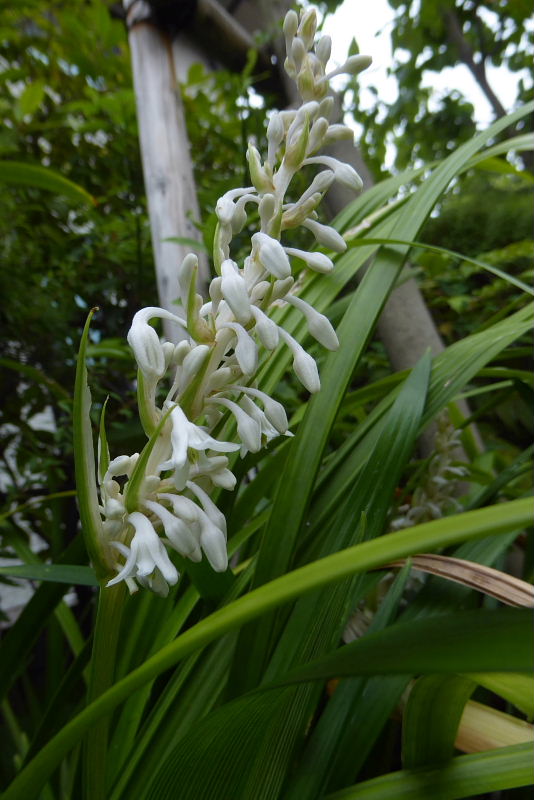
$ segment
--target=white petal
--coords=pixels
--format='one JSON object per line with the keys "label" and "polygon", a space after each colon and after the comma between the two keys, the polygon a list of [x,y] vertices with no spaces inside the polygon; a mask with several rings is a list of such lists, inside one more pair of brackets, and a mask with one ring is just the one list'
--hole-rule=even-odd
{"label": "white petal", "polygon": [[293,295],[287,295],[285,300],[300,310],[305,315],[310,333],[317,341],[329,350],[336,350],[339,346],[339,342],[336,334],[330,322],[327,317],[319,313],[310,305],[300,298]]}
{"label": "white petal", "polygon": [[261,342],[266,349],[271,350],[275,349],[277,347],[279,339],[278,327],[265,313],[255,306],[252,309],[256,321],[255,330]]}
{"label": "white petal", "polygon": [[148,323],[150,319],[157,317],[169,320],[186,327],[186,321],[163,309],[155,307],[147,307],[139,311],[134,315],[127,339],[133,351],[140,370],[148,377],[159,379],[165,372],[165,357],[162,344],[156,331]]}
{"label": "white petal", "polygon": [[244,412],[242,408],[232,401],[218,397],[212,397],[209,402],[217,403],[226,407],[231,411],[235,418],[237,423],[238,435],[246,449],[251,452],[258,452],[261,448],[261,428],[257,421]]}
{"label": "white petal", "polygon": [[226,519],[224,515],[217,507],[206,492],[191,480],[187,485],[187,487],[199,500],[206,514],[217,527],[221,529],[226,537]]}
{"label": "white petal", "polygon": [[314,359],[284,330],[280,328],[280,335],[288,345],[292,351],[294,357],[293,364],[293,368],[297,376],[306,389],[311,393],[315,393],[319,391],[320,387],[320,381],[316,363]]}
{"label": "white petal", "polygon": [[153,501],[145,500],[144,505],[156,515],[161,520],[166,535],[175,550],[185,557],[187,557],[194,561],[198,561],[202,558],[198,542],[191,530],[181,519],[173,515],[162,505]]}
{"label": "white petal", "polygon": [[201,529],[200,544],[212,568],[217,572],[225,572],[228,566],[228,560],[225,537],[221,530],[214,525],[205,514],[205,518],[201,524]]}
{"label": "white petal", "polygon": [[242,372],[246,375],[251,375],[256,371],[258,354],[257,353],[257,346],[252,338],[240,324],[236,323],[225,323],[219,328],[228,328],[235,332],[237,339],[237,343],[234,348],[236,357]]}
{"label": "white petal", "polygon": [[210,349],[208,345],[199,344],[192,348],[189,353],[185,356],[182,366],[183,370],[180,377],[181,387],[182,391],[196,375],[199,371],[210,352]]}
{"label": "white petal", "polygon": [[265,410],[265,414],[270,423],[275,427],[278,432],[283,433],[287,432],[288,424],[287,416],[283,406],[268,395],[260,390],[250,387],[246,387],[236,384],[234,388],[244,393],[257,398],[261,400],[264,405]]}
{"label": "white petal", "polygon": [[221,265],[221,290],[225,300],[231,309],[235,317],[241,324],[245,325],[251,320],[251,306],[246,284],[244,278],[240,275],[236,263],[227,258]]}
{"label": "white petal", "polygon": [[308,218],[301,224],[312,232],[318,242],[326,247],[328,247],[335,252],[340,253],[344,252],[347,248],[347,244],[343,238],[333,227],[321,224],[317,221]]}
{"label": "white petal", "polygon": [[286,252],[305,261],[309,267],[315,271],[326,274],[332,271],[334,267],[333,262],[324,254],[316,252],[312,253],[294,248],[286,247]]}
{"label": "white petal", "polygon": [[280,242],[264,233],[259,232],[252,235],[253,252],[255,252],[260,262],[268,272],[278,278],[282,279],[291,275],[291,269],[289,261]]}
{"label": "white petal", "polygon": [[157,568],[161,573],[166,582],[173,586],[178,580],[178,572],[170,560],[165,547],[147,517],[139,512],[134,512],[129,515],[128,520],[134,527],[136,532],[132,540],[131,547],[136,554],[137,575],[145,577],[149,575]]}

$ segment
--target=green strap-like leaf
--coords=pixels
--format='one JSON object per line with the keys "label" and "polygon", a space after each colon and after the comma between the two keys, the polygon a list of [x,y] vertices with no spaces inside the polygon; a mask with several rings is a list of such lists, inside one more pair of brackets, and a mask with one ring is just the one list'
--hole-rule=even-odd
{"label": "green strap-like leaf", "polygon": [[435,797],[441,800],[459,800],[496,791],[531,785],[534,781],[532,765],[534,757],[534,745],[527,743],[454,758],[440,768],[405,770],[384,775],[328,795],[324,800],[428,800]]}
{"label": "green strap-like leaf", "polygon": [[455,674],[451,675],[426,675],[419,678],[411,689],[403,715],[402,745],[403,767],[410,769],[444,762],[453,758],[455,741],[458,728],[465,705],[476,687],[476,682],[467,678]]}
{"label": "green strap-like leaf", "polygon": [[[360,544],[307,565],[285,575],[221,608],[189,629],[113,686],[79,714],[54,737],[15,779],[4,794],[3,800],[33,800],[63,757],[95,722],[107,714],[139,688],[199,648],[266,612],[296,598],[303,593],[421,551],[444,547],[457,543],[515,530],[531,523],[531,498],[526,498],[426,523]],[[512,610],[513,614],[520,615],[527,612]],[[479,668],[471,666],[471,671],[485,671]],[[402,654],[403,641],[399,646]]]}
{"label": "green strap-like leaf", "polygon": [[73,414],[74,454],[78,503],[84,539],[90,558],[98,579],[109,577],[111,571],[104,558],[101,544],[104,540],[97,488],[93,439],[90,416],[91,396],[87,380],[86,351],[91,320],[96,309],[92,309],[88,316],[81,339],[77,362],[75,385]]}
{"label": "green strap-like leaf", "polygon": [[292,671],[285,679],[291,682],[353,675],[399,674],[496,671],[529,672],[534,668],[534,635],[532,630],[530,610],[503,608],[450,614],[400,623],[383,631],[365,636],[325,657]]}
{"label": "green strap-like leaf", "polygon": [[97,586],[98,582],[95,577],[94,571],[89,567],[74,565],[46,564],[23,564],[25,565],[0,566],[0,575],[6,575],[14,577],[40,581],[48,581],[76,585]]}
{"label": "green strap-like leaf", "polygon": [[61,195],[76,202],[82,202],[86,204],[95,205],[96,201],[87,191],[77,184],[65,178],[55,171],[45,166],[14,161],[8,161],[2,160],[0,164],[0,182],[18,186],[23,186],[41,189]]}

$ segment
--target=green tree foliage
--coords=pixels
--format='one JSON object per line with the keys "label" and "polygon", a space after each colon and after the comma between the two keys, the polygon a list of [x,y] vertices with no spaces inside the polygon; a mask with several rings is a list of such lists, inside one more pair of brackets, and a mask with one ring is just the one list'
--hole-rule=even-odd
{"label": "green tree foliage", "polygon": [[[485,95],[496,118],[531,98],[533,93],[532,83],[523,77],[524,71],[531,69],[529,53],[532,49],[534,32],[525,26],[532,12],[528,0],[481,2],[474,0],[388,0],[395,12],[391,33],[394,61],[389,70],[398,83],[398,97],[393,103],[384,103],[375,87],[376,102],[368,112],[356,106],[355,118],[364,123],[365,133],[361,144],[366,161],[377,175],[383,170],[387,142],[395,149],[395,166],[400,169],[419,160],[427,162],[444,156],[472,135],[475,129],[473,106],[459,86],[450,92],[438,97],[433,89],[422,85],[424,77],[462,63],[469,70]],[[520,73],[517,97],[505,98],[506,109],[496,96],[487,75],[487,67],[491,66],[504,66],[513,73]]]}
{"label": "green tree foliage", "polygon": [[[113,19],[103,2],[46,3],[29,0],[16,4],[2,3],[2,60],[0,66],[0,160],[10,162],[2,177],[11,177],[2,192],[0,202],[0,276],[2,347],[0,369],[3,493],[8,506],[42,493],[72,489],[70,401],[79,336],[89,307],[100,306],[99,337],[92,342],[92,369],[100,375],[102,391],[125,400],[133,377],[129,362],[119,360],[126,348],[119,343],[136,308],[156,300],[152,260],[137,137],[135,111],[126,35],[122,21]],[[26,167],[41,169],[46,186],[46,168],[84,188],[95,201],[86,203],[63,191],[32,187],[19,180]],[[65,535],[73,536],[76,517],[72,500],[57,518],[58,528],[46,524],[46,514],[32,516],[33,529],[50,540],[45,531],[58,530],[55,547],[60,549]],[[112,352],[119,357],[111,371],[106,356]],[[127,401],[120,422],[129,422]],[[46,422],[36,415],[46,410]],[[131,434],[127,426],[121,436]]]}

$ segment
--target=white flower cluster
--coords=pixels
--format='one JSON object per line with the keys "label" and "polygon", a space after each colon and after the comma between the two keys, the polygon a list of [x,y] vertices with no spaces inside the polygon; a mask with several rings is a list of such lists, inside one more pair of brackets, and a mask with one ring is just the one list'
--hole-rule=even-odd
{"label": "white flower cluster", "polygon": [[456,498],[460,483],[467,474],[467,469],[456,463],[461,446],[461,432],[451,424],[447,414],[441,414],[437,419],[437,429],[434,445],[434,453],[429,462],[424,479],[414,491],[409,502],[402,505],[397,509],[398,514],[390,523],[391,530],[400,530],[424,522],[440,518],[446,514],[461,510],[462,506]]}
{"label": "white flower cluster", "polygon": [[[338,339],[328,319],[296,294],[291,261],[298,258],[317,273],[328,273],[334,268],[331,259],[321,252],[308,252],[285,245],[281,240],[287,231],[302,225],[311,232],[318,243],[337,253],[345,251],[346,243],[336,230],[318,221],[316,209],[334,180],[359,191],[362,181],[351,166],[317,153],[322,146],[353,134],[344,125],[329,124],[334,102],[328,94],[328,79],[339,72],[355,73],[369,65],[369,57],[350,57],[342,68],[326,74],[331,45],[329,37],[322,36],[314,47],[317,14],[310,8],[299,15],[290,10],[285,19],[286,71],[296,82],[303,101],[299,109],[272,113],[267,128],[268,151],[265,159],[251,142],[246,153],[252,186],[230,190],[217,202],[213,258],[217,276],[210,282],[208,303],[196,291],[198,259],[190,253],[182,264],[178,278],[182,317],[152,306],[136,313],[127,338],[139,366],[138,388],[140,417],[149,440],[148,458],[122,456],[111,461],[101,478],[101,510],[107,543],[117,574],[107,585],[125,580],[132,592],[138,583],[164,595],[179,576],[167,552],[169,547],[195,562],[204,554],[215,571],[227,569],[226,520],[208,495],[213,486],[233,490],[236,481],[225,454],[234,451],[257,453],[274,436],[289,435],[287,417],[282,405],[254,386],[260,346],[271,352],[282,343],[290,347],[295,375],[309,392],[318,392],[320,383],[316,362],[289,333],[269,316],[274,305],[290,304],[304,315],[310,333],[324,348],[337,349]],[[241,265],[231,258],[231,240],[247,225],[250,206],[259,215],[260,229],[252,236],[250,252]],[[296,202],[286,202],[286,193],[295,174],[307,164],[323,167]],[[178,343],[162,342],[150,322],[156,316],[186,327],[189,338]],[[238,442],[219,441],[212,433],[228,412],[235,418]],[[158,403],[161,381],[168,376],[171,385],[163,402]]]}

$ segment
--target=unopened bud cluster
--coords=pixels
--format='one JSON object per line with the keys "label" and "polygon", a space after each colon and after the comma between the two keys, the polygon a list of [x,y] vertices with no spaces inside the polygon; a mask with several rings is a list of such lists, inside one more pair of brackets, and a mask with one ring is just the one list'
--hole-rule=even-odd
{"label": "unopened bud cluster", "polygon": [[[363,184],[352,166],[319,154],[320,148],[335,140],[353,135],[344,125],[329,123],[334,103],[328,92],[330,77],[341,72],[355,73],[370,64],[368,57],[349,58],[343,67],[327,74],[331,40],[325,35],[315,44],[316,11],[307,9],[299,17],[291,10],[285,18],[286,70],[295,81],[303,101],[299,109],[272,113],[267,126],[267,153],[263,156],[251,142],[246,153],[251,185],[230,190],[217,201],[213,259],[217,275],[210,284],[207,303],[197,291],[198,258],[187,255],[178,273],[180,308],[176,315],[157,307],[144,308],[136,314],[127,338],[138,363],[138,393],[140,417],[149,440],[146,455],[116,458],[101,469],[101,503],[106,551],[116,573],[108,585],[125,580],[132,592],[138,583],[164,595],[179,577],[168,553],[169,548],[196,562],[204,554],[215,571],[227,569],[226,521],[209,496],[214,487],[232,490],[236,482],[226,454],[256,452],[278,435],[291,435],[283,406],[258,388],[255,379],[261,349],[271,351],[283,344],[291,350],[295,375],[311,394],[321,387],[315,359],[270,315],[274,305],[292,305],[304,316],[311,336],[331,351],[338,347],[337,336],[328,319],[295,293],[294,261],[302,261],[312,271],[327,274],[334,268],[327,254],[296,249],[285,243],[287,232],[301,225],[311,232],[318,244],[337,254],[347,249],[344,240],[335,229],[318,221],[316,209],[334,180],[358,192]],[[249,254],[238,264],[232,256],[232,240],[246,226],[251,210],[259,216],[259,230],[252,236]],[[169,320],[186,328],[189,337],[176,345],[161,341],[150,322],[154,318]],[[321,168],[297,201],[286,202],[286,193],[295,174],[309,164]],[[222,441],[213,434],[228,413],[236,420],[236,441]],[[167,387],[163,401],[161,381]]]}
{"label": "unopened bud cluster", "polygon": [[466,468],[456,462],[461,448],[460,431],[452,425],[446,413],[437,418],[437,429],[434,446],[434,453],[428,464],[424,477],[414,491],[409,501],[397,508],[397,514],[390,524],[391,530],[398,530],[445,516],[450,513],[457,512],[462,508],[457,498],[459,485],[467,474]]}

